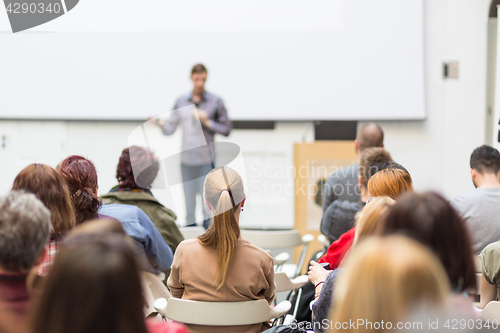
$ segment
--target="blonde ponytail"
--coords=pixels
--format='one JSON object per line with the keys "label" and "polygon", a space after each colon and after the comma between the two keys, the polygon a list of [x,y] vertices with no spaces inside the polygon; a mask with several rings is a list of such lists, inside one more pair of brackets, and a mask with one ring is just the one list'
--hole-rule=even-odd
{"label": "blonde ponytail", "polygon": [[241,178],[235,171],[228,167],[221,167],[213,170],[206,176],[203,194],[208,207],[207,208],[213,217],[213,222],[205,234],[198,237],[198,241],[203,245],[217,250],[217,264],[216,281],[217,289],[220,289],[225,283],[228,269],[235,252],[240,234],[239,224],[235,216],[236,211],[245,197]]}

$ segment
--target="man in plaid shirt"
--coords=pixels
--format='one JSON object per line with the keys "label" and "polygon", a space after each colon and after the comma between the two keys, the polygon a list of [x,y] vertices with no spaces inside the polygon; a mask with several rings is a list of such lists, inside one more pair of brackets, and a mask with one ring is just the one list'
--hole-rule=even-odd
{"label": "man in plaid shirt", "polygon": [[[180,97],[176,102],[170,120],[157,122],[166,136],[174,133],[180,123],[183,129],[182,144],[181,167],[185,197],[187,226],[195,226],[196,195],[201,192],[205,176],[215,167],[213,146],[215,132],[226,136],[230,133],[232,126],[221,98],[206,91],[204,87],[207,76],[207,71],[203,64],[198,64],[192,67],[191,76],[193,83],[193,92]],[[206,210],[202,208],[204,217],[204,226],[208,229],[209,219]]]}
{"label": "man in plaid shirt", "polygon": [[50,238],[48,242],[46,248],[46,254],[43,260],[39,265],[35,267],[35,270],[36,274],[42,276],[46,276],[55,259],[55,257],[58,251],[58,244],[59,240],[58,239],[54,239]]}

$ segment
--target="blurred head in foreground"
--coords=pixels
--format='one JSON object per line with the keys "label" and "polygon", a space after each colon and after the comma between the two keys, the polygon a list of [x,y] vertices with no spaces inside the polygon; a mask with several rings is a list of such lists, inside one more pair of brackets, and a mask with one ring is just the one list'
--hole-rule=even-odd
{"label": "blurred head in foreground", "polygon": [[146,333],[143,310],[143,302],[140,275],[134,251],[123,235],[116,233],[104,232],[99,235],[92,233],[78,233],[65,239],[47,279],[43,293],[35,309],[33,325],[37,333],[61,333],[70,331],[76,333],[92,332],[97,333]]}
{"label": "blurred head in foreground", "polygon": [[475,269],[470,238],[464,221],[445,198],[435,192],[426,192],[422,193],[408,193],[401,196],[390,210],[385,220],[382,224],[381,231],[382,235],[403,234],[430,248],[441,262],[447,273],[451,287],[453,291],[460,292],[476,286]]}
{"label": "blurred head in foreground", "polygon": [[[416,242],[402,236],[390,236],[366,239],[354,248],[345,264],[345,270],[340,276],[335,288],[335,292],[332,310],[330,314],[330,331],[355,332],[380,332],[391,331],[391,329],[376,328],[377,323],[385,322],[384,328],[396,327],[397,322],[402,321],[414,308],[427,307],[443,307],[449,294],[449,285],[444,270],[439,262],[429,250]],[[365,323],[354,329],[337,326],[343,323],[352,321],[360,323],[361,319]]]}

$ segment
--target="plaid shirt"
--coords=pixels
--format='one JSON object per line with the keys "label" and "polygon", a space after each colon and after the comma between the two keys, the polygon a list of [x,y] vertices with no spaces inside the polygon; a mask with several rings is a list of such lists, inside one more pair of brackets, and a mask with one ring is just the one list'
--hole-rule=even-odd
{"label": "plaid shirt", "polygon": [[55,259],[55,257],[58,251],[58,240],[56,239],[50,239],[46,247],[47,252],[45,257],[42,263],[35,267],[35,273],[41,276],[46,276]]}
{"label": "plaid shirt", "polygon": [[214,157],[213,144],[211,149],[210,144],[214,142],[214,134],[219,133],[228,136],[232,128],[231,122],[228,118],[226,109],[221,98],[205,91],[200,102],[196,104],[196,108],[206,110],[208,118],[212,121],[209,128],[202,126],[200,131],[199,122],[193,115],[195,104],[192,99],[192,92],[179,98],[174,105],[174,110],[169,120],[166,121],[162,129],[163,133],[167,135],[174,133],[180,122],[183,130],[181,163],[190,166],[211,164]]}

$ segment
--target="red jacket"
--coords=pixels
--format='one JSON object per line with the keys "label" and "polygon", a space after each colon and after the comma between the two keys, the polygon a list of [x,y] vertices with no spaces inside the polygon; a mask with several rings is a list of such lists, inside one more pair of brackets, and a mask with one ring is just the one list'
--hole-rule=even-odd
{"label": "red jacket", "polygon": [[344,257],[350,248],[354,240],[355,235],[356,227],[353,228],[341,235],[338,240],[334,241],[330,246],[325,254],[320,258],[319,263],[329,263],[330,269],[332,270],[337,269]]}

